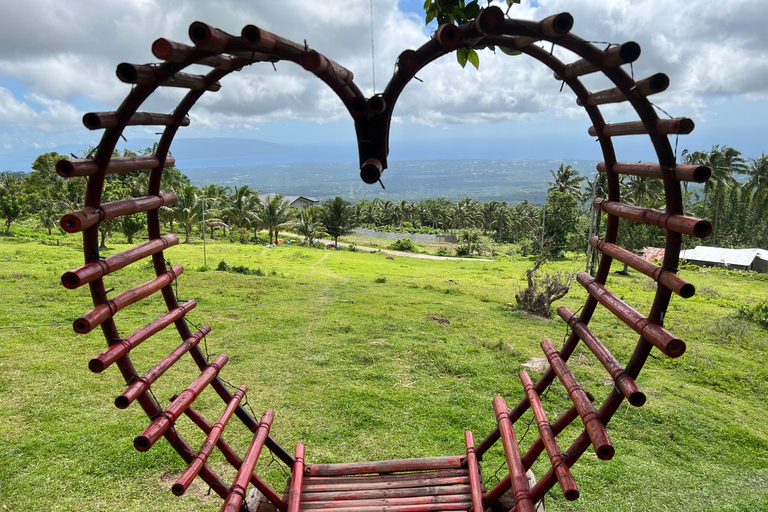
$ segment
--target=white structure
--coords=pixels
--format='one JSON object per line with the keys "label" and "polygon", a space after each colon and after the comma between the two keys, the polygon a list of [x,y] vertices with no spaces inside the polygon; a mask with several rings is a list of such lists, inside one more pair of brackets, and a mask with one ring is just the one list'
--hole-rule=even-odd
{"label": "white structure", "polygon": [[[283,199],[291,206],[297,209],[302,209],[318,204],[319,200],[302,196],[290,195],[282,195]],[[274,193],[267,194],[259,194],[259,200],[262,202],[266,202],[271,200],[276,194]]]}
{"label": "white structure", "polygon": [[715,247],[697,246],[696,248],[687,250],[680,250],[680,259],[696,265],[719,266],[741,270],[750,270],[763,273],[768,273],[768,251],[756,248],[742,249],[731,249]]}

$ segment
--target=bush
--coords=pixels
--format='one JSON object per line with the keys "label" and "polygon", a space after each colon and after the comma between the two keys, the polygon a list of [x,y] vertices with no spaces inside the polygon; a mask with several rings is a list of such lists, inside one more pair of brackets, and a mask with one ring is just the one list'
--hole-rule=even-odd
{"label": "bush", "polygon": [[745,305],[739,306],[739,315],[755,323],[768,330],[768,302],[762,302],[752,307]]}
{"label": "bush", "polygon": [[200,272],[207,272],[211,270],[211,268],[209,265],[205,264],[206,265],[202,265],[199,269]]}
{"label": "bush", "polygon": [[551,274],[538,271],[540,267],[547,259],[543,258],[536,262],[534,267],[526,271],[528,287],[520,290],[515,296],[516,301],[520,309],[545,318],[551,318],[551,307],[552,303],[562,298],[569,292],[571,284],[575,276],[571,273],[556,272]]}
{"label": "bush", "polygon": [[352,244],[348,245],[348,250],[352,252],[356,252],[357,250],[357,248],[355,244]]}
{"label": "bush", "polygon": [[231,267],[230,266],[226,261],[227,260],[221,260],[218,265],[217,270],[220,271],[230,271]]}
{"label": "bush", "polygon": [[381,277],[377,277],[374,282],[377,283],[386,283],[386,277],[380,276]]}
{"label": "bush", "polygon": [[393,250],[411,252],[416,252],[416,247],[412,241],[412,240],[406,238],[402,239],[398,239],[388,247]]}
{"label": "bush", "polygon": [[450,254],[446,247],[439,247],[437,250],[436,254],[439,256],[447,256]]}
{"label": "bush", "polygon": [[456,256],[461,257],[469,256],[469,249],[467,246],[461,245],[456,248],[455,253]]}

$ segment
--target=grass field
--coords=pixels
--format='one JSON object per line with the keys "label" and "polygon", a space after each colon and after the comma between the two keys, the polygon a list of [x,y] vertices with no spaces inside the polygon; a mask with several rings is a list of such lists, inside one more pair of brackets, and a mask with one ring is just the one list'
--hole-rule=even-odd
{"label": "grass field", "polygon": [[[249,385],[249,402],[259,415],[268,407],[277,411],[271,434],[292,452],[298,441],[306,443],[308,463],[354,461],[464,453],[463,431],[470,428],[478,441],[494,427],[492,397],[503,394],[513,404],[523,393],[517,375],[521,363],[541,355],[539,341],[546,336],[561,344],[565,331],[564,323],[528,317],[509,307],[531,261],[430,261],[357,252],[215,243],[208,245],[208,265],[215,268],[220,260],[262,270],[264,277],[200,270],[203,265],[202,245],[196,243],[173,248],[165,255],[186,267],[178,288],[179,298],[199,301],[189,318],[212,326],[207,350],[231,355],[221,375],[234,385]],[[221,501],[200,485],[180,499],[168,491],[184,464],[163,439],[148,453],[137,453],[131,442],[149,422],[136,405],[120,411],[111,404],[125,386],[115,367],[93,375],[86,363],[106,346],[100,332],[76,336],[70,323],[92,305],[87,290],[67,291],[58,283],[62,273],[81,264],[81,250],[70,241],[61,247],[3,239],[0,247],[0,511],[183,511],[218,510]],[[583,497],[567,503],[557,487],[547,498],[547,511],[768,511],[768,332],[738,317],[737,306],[767,300],[768,281],[760,276],[719,271],[681,272],[699,289],[692,299],[673,298],[665,326],[687,342],[688,352],[674,361],[655,351],[637,382],[649,397],[643,408],[622,407],[608,426],[617,456],[605,463],[588,451],[573,470]],[[628,360],[637,336],[599,307],[591,326],[622,362]],[[647,311],[654,295],[651,281],[633,271],[629,277],[611,276],[608,287],[641,311]],[[575,354],[577,378],[601,401],[607,395],[606,372],[582,346]],[[171,329],[131,352],[137,368],[143,372],[178,344],[178,335]],[[190,360],[184,358],[152,387],[161,403],[188,385],[196,373]],[[117,323],[125,336],[162,312],[160,299],[154,298],[120,311]],[[109,279],[116,292],[148,280],[149,269],[141,262]],[[279,466],[265,452],[257,470],[280,491],[286,482]],[[553,387],[544,402],[551,419],[563,413],[570,403],[562,387]],[[495,471],[506,473],[500,444],[487,453],[482,467],[491,487]],[[213,422],[224,405],[207,389],[194,405]],[[249,433],[235,420],[224,435],[241,455],[250,441]],[[196,448],[204,438],[184,417],[177,426]],[[577,284],[561,303],[576,311],[586,294]],[[550,264],[550,269],[581,270],[584,261],[568,260]],[[580,430],[574,425],[558,438],[564,450]],[[234,476],[217,453],[211,464],[230,480]],[[438,324],[428,316],[446,317],[451,325]],[[521,444],[528,446],[535,437],[530,431]],[[533,469],[542,475],[546,465],[540,461]],[[115,243],[113,252],[127,248]]]}

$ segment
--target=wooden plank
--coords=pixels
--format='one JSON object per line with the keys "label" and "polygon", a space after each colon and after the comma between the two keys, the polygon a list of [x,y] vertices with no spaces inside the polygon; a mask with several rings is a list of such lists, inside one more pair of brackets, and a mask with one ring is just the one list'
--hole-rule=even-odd
{"label": "wooden plank", "polygon": [[302,492],[323,492],[353,490],[382,489],[433,486],[464,484],[470,483],[469,476],[453,476],[455,477],[435,478],[429,478],[417,477],[405,480],[383,481],[350,482],[336,483],[316,483],[304,484],[302,488]]}
{"label": "wooden plank", "polygon": [[309,493],[302,493],[302,503],[309,502],[341,500],[374,499],[445,495],[465,494],[469,495],[471,493],[470,484],[465,485],[458,485],[446,486],[405,488],[331,492]]}
{"label": "wooden plank", "polygon": [[304,484],[331,483],[361,482],[370,481],[384,481],[407,480],[419,476],[425,478],[439,478],[459,476],[468,476],[468,469],[456,469],[454,470],[446,470],[426,471],[405,473],[362,475],[357,476],[325,477],[308,477],[304,478]]}
{"label": "wooden plank", "polygon": [[[466,495],[458,494],[454,495],[425,496],[398,498],[394,499],[390,498],[378,499],[354,500],[353,502],[356,507],[403,505],[411,505],[441,503],[463,503],[467,509],[471,503],[471,498]],[[333,509],[342,507],[351,502],[345,501],[325,501],[321,502],[302,502],[301,510],[314,510]]]}
{"label": "wooden plank", "polygon": [[463,456],[447,456],[443,457],[434,457],[407,459],[397,459],[393,460],[335,464],[314,464],[309,466],[307,476],[320,476],[349,475],[379,473],[391,473],[395,472],[448,469],[458,469],[462,467]]}
{"label": "wooden plank", "polygon": [[395,505],[367,507],[360,507],[354,506],[325,509],[323,510],[331,510],[334,512],[436,512],[441,511],[464,510],[468,509],[468,503],[460,502],[455,503],[439,503],[425,504],[403,505]]}

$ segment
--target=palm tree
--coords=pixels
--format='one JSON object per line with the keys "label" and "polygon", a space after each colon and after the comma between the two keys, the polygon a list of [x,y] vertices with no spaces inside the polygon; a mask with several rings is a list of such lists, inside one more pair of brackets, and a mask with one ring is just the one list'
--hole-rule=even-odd
{"label": "palm tree", "polygon": [[624,191],[627,197],[627,201],[639,206],[654,208],[658,207],[662,202],[664,195],[663,184],[661,180],[642,176],[630,176]]}
{"label": "palm tree", "polygon": [[198,188],[192,185],[185,185],[178,195],[178,202],[172,207],[175,219],[185,232],[185,239],[183,243],[189,243],[190,236],[192,228],[199,221],[201,210],[200,208],[201,204],[198,194]]}
{"label": "palm tree", "polygon": [[750,233],[750,242],[754,245],[755,227],[755,222],[759,215],[759,208],[762,209],[763,216],[766,220],[766,224],[762,239],[762,246],[767,247],[768,231],[768,157],[763,153],[761,157],[756,159],[752,159],[746,172],[749,177],[749,179],[745,185],[746,189],[754,192],[752,204],[753,206],[752,225]]}
{"label": "palm tree", "polygon": [[268,229],[270,244],[273,244],[273,233],[275,242],[277,242],[279,229],[286,227],[288,223],[294,216],[294,210],[287,201],[285,201],[282,195],[276,194],[271,197],[268,197],[266,202],[261,207],[258,214],[259,221],[259,227]]}
{"label": "palm tree", "polygon": [[338,248],[338,238],[351,232],[354,225],[354,219],[353,210],[349,203],[338,196],[331,200],[327,200],[322,206],[320,217],[325,227],[327,234],[334,238],[334,243]]}
{"label": "palm tree", "polygon": [[500,240],[502,231],[511,228],[513,224],[513,218],[511,210],[507,206],[506,200],[504,201],[498,209],[494,212],[491,224],[492,228],[496,229],[499,242]]}
{"label": "palm tree", "polygon": [[52,229],[59,226],[59,219],[60,215],[55,204],[50,203],[46,203],[38,213],[39,227],[47,230],[49,236],[52,235]]}
{"label": "palm tree", "polygon": [[258,217],[255,211],[259,201],[257,193],[246,185],[239,187],[235,187],[234,194],[228,196],[226,203],[221,208],[221,217],[231,226],[235,228],[249,228],[258,223]]}
{"label": "palm tree", "polygon": [[479,203],[467,197],[459,201],[454,208],[450,225],[453,227],[466,228],[472,228],[482,224],[482,214],[479,209]]}
{"label": "palm tree", "polygon": [[580,175],[579,171],[575,169],[570,165],[560,164],[556,174],[553,170],[549,170],[555,182],[545,182],[551,186],[547,191],[555,190],[575,195],[580,198],[581,194],[581,182],[585,180],[585,177]]}
{"label": "palm tree", "polygon": [[[291,229],[297,234],[304,237],[307,242],[311,243],[316,239],[326,235],[324,228],[320,220],[320,211],[318,207],[310,206],[299,211],[298,215],[291,225]],[[357,213],[354,208],[353,213]]]}

